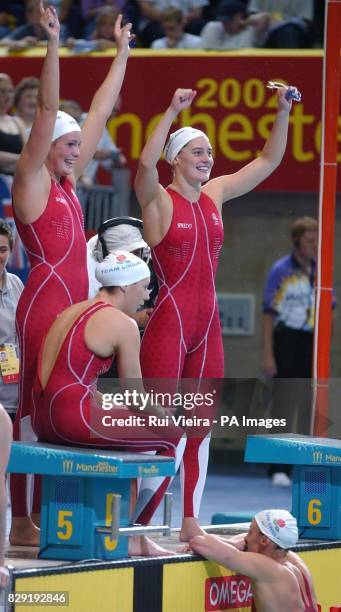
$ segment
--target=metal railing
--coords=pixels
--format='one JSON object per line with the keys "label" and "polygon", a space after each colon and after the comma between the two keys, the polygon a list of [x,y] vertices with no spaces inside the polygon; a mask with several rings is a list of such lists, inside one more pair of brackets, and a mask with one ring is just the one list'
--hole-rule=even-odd
{"label": "metal railing", "polygon": [[165,536],[169,536],[171,531],[172,499],[172,494],[167,492],[164,496],[164,502],[163,525],[154,526],[132,525],[121,528],[120,525],[121,495],[117,494],[113,494],[111,510],[111,526],[100,526],[96,527],[96,532],[110,535],[113,540],[118,540],[119,536],[129,536],[144,535],[150,533],[161,533]]}
{"label": "metal railing", "polygon": [[108,219],[118,216],[127,216],[130,212],[130,196],[131,192],[130,183],[131,174],[129,169],[122,168],[113,170],[113,185],[108,186],[96,184],[88,191],[81,187],[77,189],[77,194],[81,203],[83,211],[86,230],[92,230],[96,231],[101,224]]}

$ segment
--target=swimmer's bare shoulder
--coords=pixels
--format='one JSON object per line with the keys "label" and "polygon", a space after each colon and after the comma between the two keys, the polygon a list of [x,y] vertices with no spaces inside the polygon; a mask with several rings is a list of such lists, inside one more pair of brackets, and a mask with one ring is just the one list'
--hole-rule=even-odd
{"label": "swimmer's bare shoulder", "polygon": [[294,573],[286,565],[260,555],[261,559],[257,559],[260,565],[258,569],[258,575],[251,578],[252,590],[257,612],[287,612],[304,612],[304,607],[302,599],[298,580]]}

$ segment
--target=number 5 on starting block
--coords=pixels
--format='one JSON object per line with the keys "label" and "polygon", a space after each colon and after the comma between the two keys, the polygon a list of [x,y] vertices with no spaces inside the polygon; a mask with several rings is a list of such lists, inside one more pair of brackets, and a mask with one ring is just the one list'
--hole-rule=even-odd
{"label": "number 5 on starting block", "polygon": [[[49,544],[64,544],[73,546],[82,544],[84,515],[83,504],[83,482],[79,479],[68,478],[66,482],[61,482],[59,487],[58,478],[53,481],[53,488],[49,497],[50,501],[48,512],[47,528]],[[59,488],[61,492],[59,497]]]}

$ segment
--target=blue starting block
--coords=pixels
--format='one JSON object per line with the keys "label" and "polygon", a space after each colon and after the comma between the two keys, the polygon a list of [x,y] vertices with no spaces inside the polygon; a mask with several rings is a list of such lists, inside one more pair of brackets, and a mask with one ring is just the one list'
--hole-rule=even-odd
{"label": "blue starting block", "polygon": [[279,434],[277,435],[262,435],[248,436],[246,446],[244,458],[246,462],[293,464],[293,486],[292,497],[293,507],[292,511],[298,522],[300,537],[315,539],[341,540],[341,440],[297,435],[293,434],[287,435]]}
{"label": "blue starting block", "polygon": [[[145,454],[67,447],[47,444],[14,442],[12,446],[8,468],[8,472],[41,474],[43,482],[41,521],[40,558],[68,560],[80,560],[97,558],[107,560],[120,558],[128,556],[128,538],[119,536],[119,530],[127,536],[126,529],[129,523],[131,479],[142,477],[157,477],[175,475],[174,459]],[[134,536],[139,530],[133,528]],[[117,525],[112,525],[115,517]]]}

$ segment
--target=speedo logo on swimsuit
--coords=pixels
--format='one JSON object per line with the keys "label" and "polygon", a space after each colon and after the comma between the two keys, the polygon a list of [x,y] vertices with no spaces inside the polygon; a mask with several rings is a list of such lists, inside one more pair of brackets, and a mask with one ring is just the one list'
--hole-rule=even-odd
{"label": "speedo logo on swimsuit", "polygon": [[56,201],[64,204],[67,204],[66,200],[64,198],[57,196],[56,197]]}
{"label": "speedo logo on swimsuit", "polygon": [[188,223],[178,222],[177,225],[178,228],[185,229],[190,229],[192,228],[192,224],[190,223]]}

